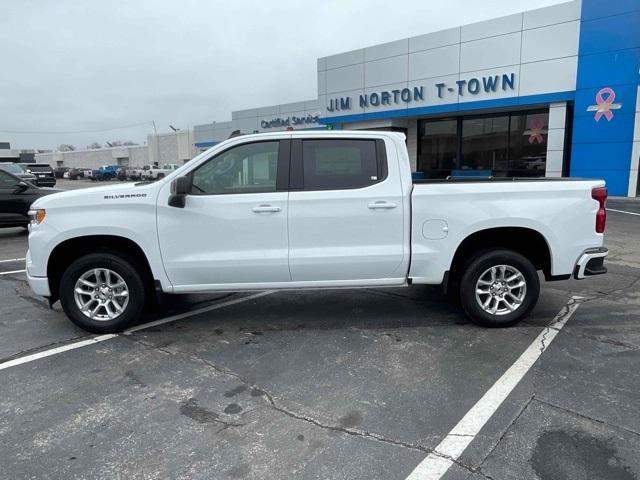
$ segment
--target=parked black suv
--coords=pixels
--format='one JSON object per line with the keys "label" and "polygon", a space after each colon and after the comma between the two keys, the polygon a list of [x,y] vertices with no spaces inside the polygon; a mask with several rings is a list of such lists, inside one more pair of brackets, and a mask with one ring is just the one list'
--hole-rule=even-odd
{"label": "parked black suv", "polygon": [[41,188],[23,180],[16,176],[3,170],[0,170],[0,228],[5,227],[27,227],[29,220],[28,212],[32,203],[38,198],[42,196],[58,192],[59,190],[47,188]]}
{"label": "parked black suv", "polygon": [[53,187],[56,183],[56,180],[53,169],[50,165],[37,163],[20,163],[24,170],[25,169],[27,173],[32,173],[36,178],[35,182],[37,186]]}

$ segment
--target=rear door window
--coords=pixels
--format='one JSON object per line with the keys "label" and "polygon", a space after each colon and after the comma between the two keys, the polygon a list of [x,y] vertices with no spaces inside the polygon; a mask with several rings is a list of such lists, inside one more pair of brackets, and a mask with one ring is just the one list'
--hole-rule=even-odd
{"label": "rear door window", "polygon": [[350,189],[367,187],[383,180],[386,175],[386,162],[382,165],[379,150],[384,149],[384,142],[366,139],[315,139],[313,140],[302,140],[302,165],[304,190]]}

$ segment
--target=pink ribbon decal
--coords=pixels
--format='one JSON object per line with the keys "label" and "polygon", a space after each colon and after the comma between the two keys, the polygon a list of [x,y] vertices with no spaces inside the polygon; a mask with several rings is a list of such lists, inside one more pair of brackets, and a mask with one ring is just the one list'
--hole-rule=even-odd
{"label": "pink ribbon decal", "polygon": [[544,128],[545,122],[543,119],[534,117],[528,122],[529,124],[527,128],[523,133],[523,135],[528,136],[528,141],[531,145],[535,143],[542,144],[544,141],[543,134],[547,134],[549,131]]}
{"label": "pink ribbon decal", "polygon": [[529,129],[526,133],[529,133],[528,142],[531,144],[538,143],[540,144],[544,142],[544,139],[542,135],[542,131],[544,127],[544,123],[539,119],[535,119],[531,121]]}
{"label": "pink ribbon decal", "polygon": [[587,108],[587,111],[596,111],[594,118],[597,123],[604,116],[610,122],[614,117],[612,110],[616,110],[621,108],[622,104],[618,103],[614,103],[616,96],[615,91],[609,87],[605,87],[598,91],[595,98],[596,102],[596,105],[592,105]]}

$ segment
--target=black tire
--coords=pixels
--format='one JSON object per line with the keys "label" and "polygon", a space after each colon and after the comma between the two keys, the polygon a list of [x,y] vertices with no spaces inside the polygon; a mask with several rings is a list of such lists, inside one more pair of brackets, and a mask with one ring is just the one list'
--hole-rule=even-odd
{"label": "black tire", "polygon": [[[109,253],[93,253],[81,257],[71,263],[62,276],[59,289],[60,302],[64,311],[71,321],[82,329],[95,333],[113,333],[121,331],[130,325],[140,317],[144,308],[146,295],[143,281],[133,265],[122,257]],[[129,293],[128,302],[122,312],[117,317],[110,320],[97,320],[90,318],[83,313],[75,302],[74,289],[79,278],[88,271],[97,268],[104,268],[113,271],[125,281]]]}
{"label": "black tire", "polygon": [[157,180],[163,179],[166,176],[162,173],[159,173],[157,176]]}
{"label": "black tire", "polygon": [[[501,250],[483,251],[469,261],[464,268],[460,283],[460,302],[465,312],[475,324],[486,327],[506,327],[516,324],[529,314],[536,304],[539,296],[540,288],[540,283],[537,271],[531,262],[519,253],[509,250],[499,249]],[[484,310],[476,296],[476,287],[482,275],[493,267],[503,265],[514,268],[521,273],[525,283],[526,290],[520,304],[513,311],[500,314]],[[503,296],[513,304],[514,297],[508,294]],[[481,294],[480,300],[488,299],[489,294]],[[507,310],[506,303],[496,303],[503,306],[499,310]],[[516,297],[522,290],[515,289]],[[495,271],[500,275],[500,269]],[[498,296],[496,300],[503,298]],[[483,288],[493,288],[488,286]]]}

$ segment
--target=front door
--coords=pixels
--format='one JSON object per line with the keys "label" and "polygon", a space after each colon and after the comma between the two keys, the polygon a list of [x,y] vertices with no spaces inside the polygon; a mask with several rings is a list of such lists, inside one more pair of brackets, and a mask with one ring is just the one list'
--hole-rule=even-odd
{"label": "front door", "polygon": [[29,196],[17,191],[21,180],[1,170],[0,171],[0,225],[6,226],[11,225],[28,224],[28,218],[25,214],[29,206],[24,204],[29,200]]}
{"label": "front door", "polygon": [[235,285],[258,285],[267,282],[289,282],[290,278],[288,266],[287,203],[286,179],[283,189],[277,183],[279,167],[288,167],[289,141],[274,140],[247,143],[231,147],[203,163],[190,173],[192,184],[191,194],[186,196],[185,208],[170,207],[164,200],[158,206],[158,234],[165,271],[176,291],[193,291],[220,288],[231,288]]}
{"label": "front door", "polygon": [[344,285],[354,284],[401,283],[405,280],[408,253],[404,245],[404,220],[402,191],[397,170],[387,173],[387,154],[384,140],[373,139],[318,138],[312,139],[294,140],[292,146],[291,188],[289,199],[289,236],[290,248],[289,261],[292,280],[299,282],[326,281],[345,281]]}

